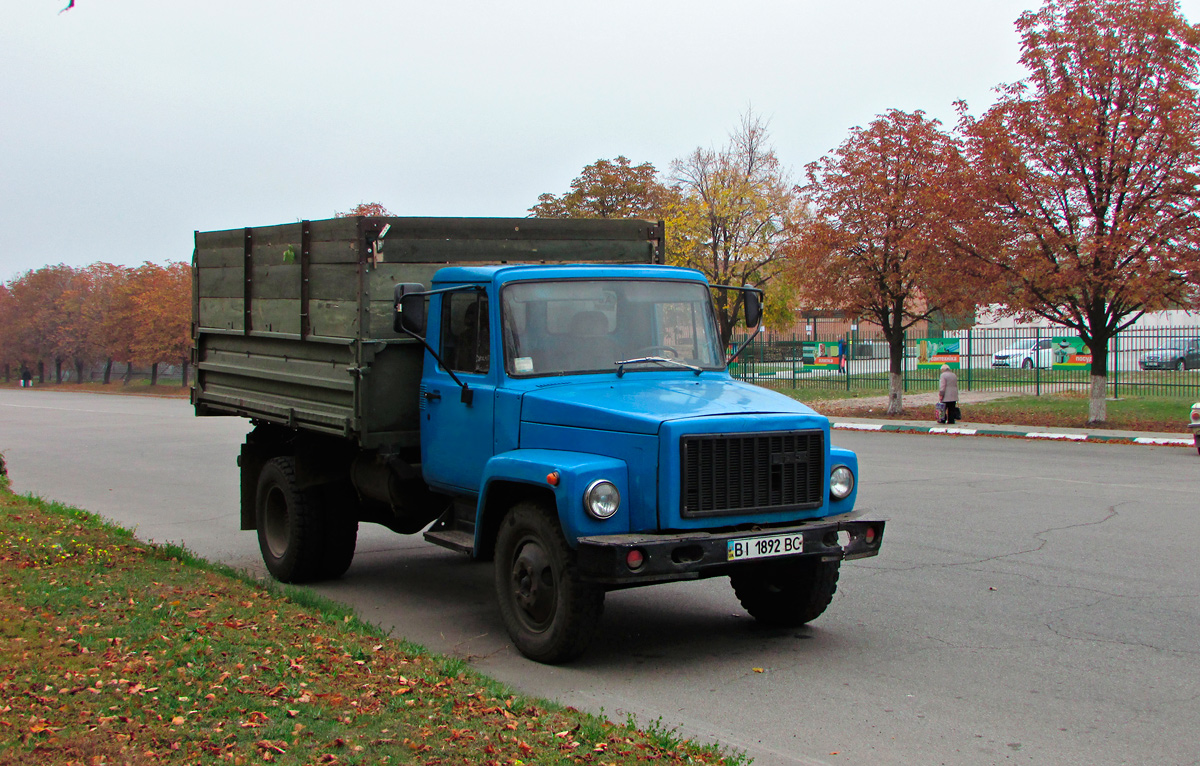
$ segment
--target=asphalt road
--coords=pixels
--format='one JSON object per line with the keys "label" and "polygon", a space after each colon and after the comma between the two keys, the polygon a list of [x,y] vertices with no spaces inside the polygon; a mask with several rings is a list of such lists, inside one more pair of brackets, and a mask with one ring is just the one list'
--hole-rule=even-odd
{"label": "asphalt road", "polygon": [[[834,441],[858,451],[862,466],[859,503],[890,520],[881,556],[845,565],[838,593],[826,615],[800,631],[761,629],[742,613],[725,579],[610,593],[600,634],[590,654],[567,668],[529,663],[510,647],[491,594],[491,568],[412,538],[365,527],[354,564],[345,578],[316,590],[354,605],[361,615],[433,650],[469,657],[475,667],[522,690],[622,720],[629,714],[749,752],[758,764],[1198,764],[1194,733],[1200,714],[1200,574],[1193,541],[1200,539],[1200,463],[1192,449],[838,431]],[[196,419],[185,401],[0,389],[0,450],[7,459],[14,488],[92,510],[136,530],[143,539],[180,542],[204,557],[262,573],[254,534],[237,532],[237,450],[248,424],[235,418]]]}

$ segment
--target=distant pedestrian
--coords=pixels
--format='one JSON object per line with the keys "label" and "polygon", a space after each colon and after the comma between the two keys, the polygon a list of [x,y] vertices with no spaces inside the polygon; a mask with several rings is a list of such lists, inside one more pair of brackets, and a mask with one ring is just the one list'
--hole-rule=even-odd
{"label": "distant pedestrian", "polygon": [[847,372],[847,346],[844,339],[840,339],[838,343],[839,372],[843,374]]}
{"label": "distant pedestrian", "polygon": [[20,375],[21,379],[21,387],[32,387],[32,376],[30,370],[26,367],[22,367]]}
{"label": "distant pedestrian", "polygon": [[944,408],[946,424],[953,424],[960,414],[957,407],[957,403],[959,396],[957,375],[948,364],[942,364],[941,369],[938,394],[939,402]]}

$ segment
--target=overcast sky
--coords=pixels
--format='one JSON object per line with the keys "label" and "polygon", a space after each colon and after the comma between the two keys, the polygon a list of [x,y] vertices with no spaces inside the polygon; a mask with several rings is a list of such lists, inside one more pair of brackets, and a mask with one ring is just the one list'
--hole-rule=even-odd
{"label": "overcast sky", "polygon": [[[1013,21],[1037,0],[638,0],[525,2],[362,0],[77,0],[75,9],[59,14],[67,0],[2,0],[0,35],[0,282],[47,264],[139,263],[190,260],[193,232],[330,217],[361,202],[379,202],[399,216],[524,216],[542,192],[561,193],[587,163],[620,155],[667,170],[670,162],[700,146],[721,146],[748,108],[768,120],[773,144],[798,181],[804,166],[840,144],[848,130],[891,108],[922,111],[952,126],[955,100],[963,99],[977,115],[993,101],[995,85],[1023,78]],[[1195,22],[1200,0],[1185,0],[1182,12]]]}

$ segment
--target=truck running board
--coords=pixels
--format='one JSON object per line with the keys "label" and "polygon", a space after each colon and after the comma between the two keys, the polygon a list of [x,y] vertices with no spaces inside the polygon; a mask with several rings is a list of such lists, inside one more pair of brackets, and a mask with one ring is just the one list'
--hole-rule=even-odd
{"label": "truck running board", "polygon": [[474,551],[474,534],[462,530],[444,529],[439,529],[435,527],[428,530],[424,533],[424,539],[432,543],[454,550],[470,554]]}

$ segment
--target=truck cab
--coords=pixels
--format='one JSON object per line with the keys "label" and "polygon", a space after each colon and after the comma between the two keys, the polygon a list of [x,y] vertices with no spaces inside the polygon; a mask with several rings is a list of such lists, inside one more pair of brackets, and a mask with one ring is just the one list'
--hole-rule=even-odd
{"label": "truck cab", "polygon": [[[858,470],[855,453],[831,446],[829,420],[791,398],[731,379],[718,334],[708,282],[699,271],[662,266],[525,266],[447,268],[435,274],[430,291],[398,289],[398,321],[427,343],[421,382],[421,469],[427,486],[454,499],[452,508],[425,533],[427,539],[496,562],[496,590],[511,635],[526,654],[551,661],[575,655],[576,641],[590,634],[603,590],[728,574],[751,613],[765,620],[795,625],[816,618],[832,598],[840,560],[876,554],[884,524],[852,520]],[[570,625],[568,597],[589,604]]]}

